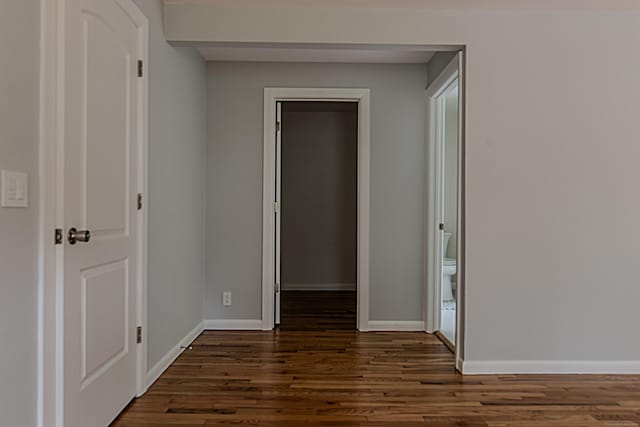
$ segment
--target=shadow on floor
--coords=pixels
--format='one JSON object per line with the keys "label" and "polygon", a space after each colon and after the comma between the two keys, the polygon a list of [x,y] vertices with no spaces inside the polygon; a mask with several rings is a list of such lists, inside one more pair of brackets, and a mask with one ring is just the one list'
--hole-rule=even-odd
{"label": "shadow on floor", "polygon": [[281,317],[280,330],[356,330],[356,322],[357,295],[355,291],[281,291]]}

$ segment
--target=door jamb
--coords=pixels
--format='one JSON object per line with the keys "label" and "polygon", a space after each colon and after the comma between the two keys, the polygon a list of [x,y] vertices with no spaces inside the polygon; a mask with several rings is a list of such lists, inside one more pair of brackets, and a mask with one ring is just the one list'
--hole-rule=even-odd
{"label": "door jamb", "polygon": [[367,331],[369,320],[369,285],[370,193],[370,89],[297,88],[264,88],[263,176],[262,267],[262,330],[270,330],[274,328],[274,272],[275,258],[274,233],[275,157],[275,137],[276,133],[275,114],[277,101],[321,101],[358,102],[358,233],[357,322],[358,331]]}
{"label": "door jamb", "polygon": [[[59,195],[63,194],[64,88],[64,56],[65,0],[40,0],[40,39],[39,106],[38,181],[39,187],[38,210],[38,323],[37,340],[38,344],[37,367],[38,372],[36,422],[38,427],[60,427],[64,424],[63,341],[63,269],[64,245],[54,245],[54,229],[64,227],[62,199]],[[140,83],[140,103],[138,107],[141,119],[138,137],[138,174],[136,178],[138,191],[145,196],[144,208],[138,211],[138,277],[136,287],[137,300],[136,307],[137,324],[147,330],[148,185],[148,77],[146,72]],[[115,0],[129,15],[140,30],[139,46],[141,59],[148,65],[148,19],[131,0]],[[142,343],[136,346],[136,395],[140,396],[146,391],[147,353],[147,340],[143,339]]]}
{"label": "door jamb", "polygon": [[461,50],[428,87],[426,92],[428,99],[428,128],[427,163],[428,195],[426,238],[425,246],[427,255],[425,262],[426,279],[425,302],[425,320],[426,332],[434,333],[440,326],[441,307],[439,281],[441,266],[437,261],[441,256],[443,241],[439,238],[439,220],[437,212],[443,201],[438,199],[440,192],[437,187],[441,185],[441,170],[440,159],[442,155],[439,141],[443,131],[441,124],[442,112],[437,103],[442,103],[441,96],[457,78],[459,82],[458,164],[457,215],[457,252],[456,327],[455,351],[456,367],[461,373],[464,358],[465,328],[466,252],[466,221],[465,217],[466,183],[465,179],[466,113],[465,51]]}

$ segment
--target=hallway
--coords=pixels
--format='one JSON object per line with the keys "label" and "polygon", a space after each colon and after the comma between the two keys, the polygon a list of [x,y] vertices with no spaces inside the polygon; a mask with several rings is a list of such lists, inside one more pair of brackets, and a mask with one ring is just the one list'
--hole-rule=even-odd
{"label": "hallway", "polygon": [[640,421],[640,376],[563,376],[543,375],[460,376],[454,370],[452,356],[435,336],[422,333],[360,333],[353,331],[316,332],[288,331],[271,332],[205,331],[193,344],[193,350],[185,352],[160,378],[143,397],[132,403],[113,425],[119,427],[176,425],[327,426],[374,426],[405,427],[422,425],[435,426],[604,426],[615,422],[615,426],[638,426]]}

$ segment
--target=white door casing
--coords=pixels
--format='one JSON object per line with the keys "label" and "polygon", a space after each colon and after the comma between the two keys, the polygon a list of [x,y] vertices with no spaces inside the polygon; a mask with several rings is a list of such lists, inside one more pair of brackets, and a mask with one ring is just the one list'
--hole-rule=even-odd
{"label": "white door casing", "polygon": [[[136,344],[136,326],[146,323],[146,213],[137,206],[138,193],[146,193],[147,124],[146,79],[139,76],[139,60],[146,60],[148,26],[146,18],[129,0],[43,0],[42,7],[41,152],[41,264],[40,289],[42,305],[40,318],[38,426],[88,427],[108,425],[137,393],[144,391],[141,380],[144,370],[145,346]],[[71,228],[91,231],[90,241],[72,244],[66,235]],[[54,244],[52,225],[62,231],[63,241]]]}
{"label": "white door casing", "polygon": [[276,108],[276,143],[275,147],[276,171],[275,196],[275,244],[275,285],[274,289],[275,297],[274,310],[275,308],[274,318],[275,325],[280,325],[281,307],[281,239],[281,227],[282,223],[281,219],[282,205],[282,179],[281,175],[282,171],[282,103],[277,101]]}
{"label": "white door casing", "polygon": [[278,105],[283,101],[321,101],[358,102],[358,220],[357,230],[358,238],[357,265],[357,328],[361,331],[369,331],[369,251],[370,229],[370,90],[357,88],[264,88],[263,204],[262,279],[262,330],[272,330],[276,322],[275,306],[277,298],[274,292],[274,281],[279,246],[276,251],[276,226],[277,222],[275,205],[277,188],[280,184],[278,158],[280,148],[276,149],[280,136],[277,130]]}
{"label": "white door casing", "polygon": [[457,201],[457,265],[456,312],[456,338],[455,349],[456,369],[462,373],[464,360],[465,348],[466,276],[466,179],[466,80],[465,53],[462,51],[457,54],[455,59],[458,71],[458,138],[457,145],[458,161],[457,168],[458,172]]}

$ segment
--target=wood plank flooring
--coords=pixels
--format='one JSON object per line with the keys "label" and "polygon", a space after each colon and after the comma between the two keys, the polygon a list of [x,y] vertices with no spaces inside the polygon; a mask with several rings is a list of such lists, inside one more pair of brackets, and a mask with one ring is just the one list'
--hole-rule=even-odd
{"label": "wood plank flooring", "polygon": [[281,296],[281,318],[280,329],[285,330],[356,330],[356,321],[357,293],[349,291],[282,291]]}
{"label": "wood plank flooring", "polygon": [[459,426],[475,427],[552,426],[638,426],[640,422],[640,376],[572,376],[544,375],[461,376],[454,371],[452,355],[436,337],[422,333],[359,333],[355,331],[282,331],[272,332],[234,331],[206,331],[193,343],[193,350],[184,352],[149,390],[146,395],[132,403],[113,425],[119,427],[154,426],[336,426],[401,427],[424,426],[440,427]]}

